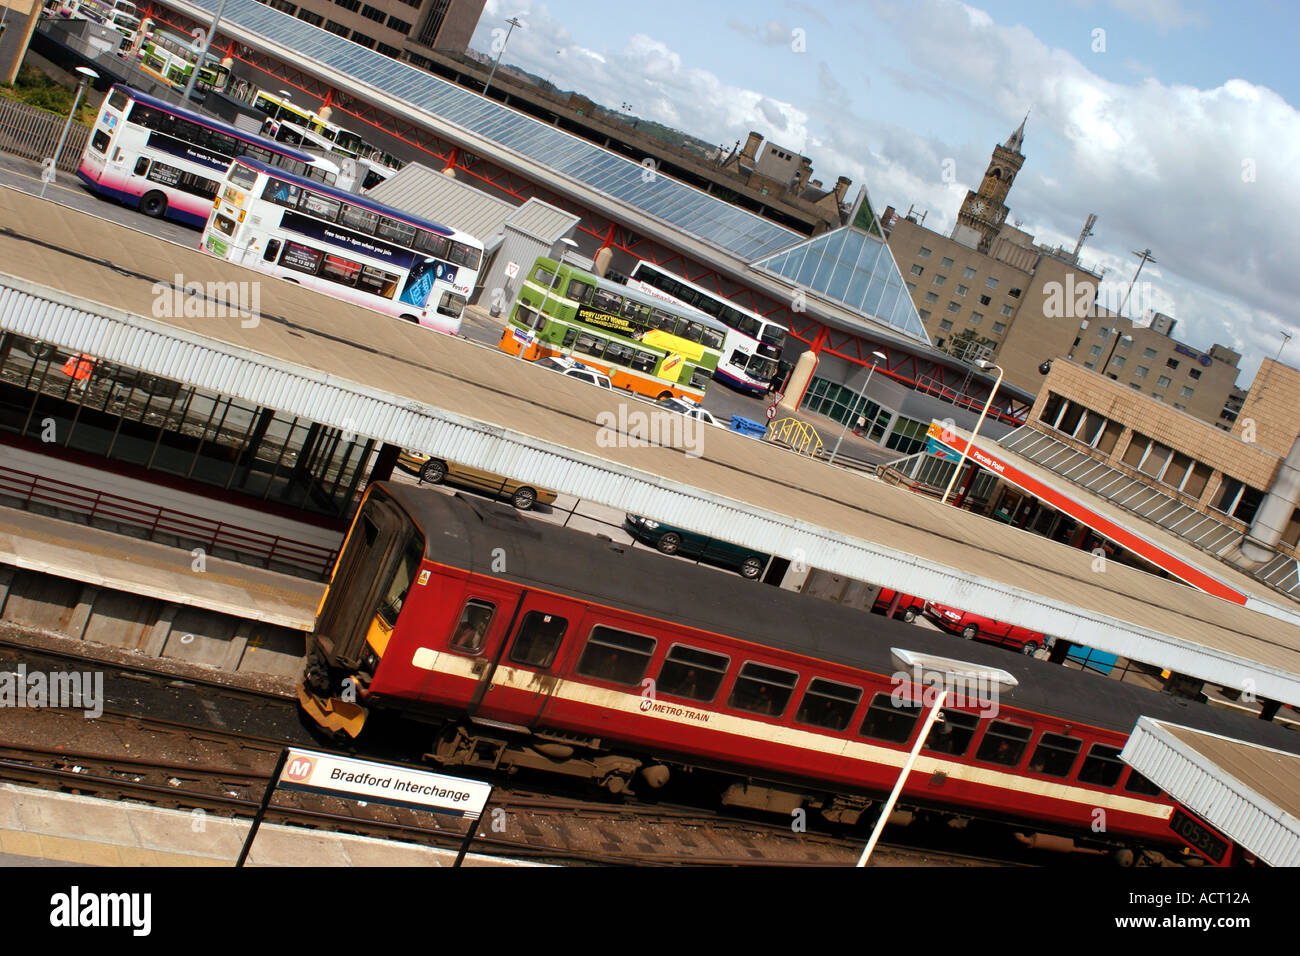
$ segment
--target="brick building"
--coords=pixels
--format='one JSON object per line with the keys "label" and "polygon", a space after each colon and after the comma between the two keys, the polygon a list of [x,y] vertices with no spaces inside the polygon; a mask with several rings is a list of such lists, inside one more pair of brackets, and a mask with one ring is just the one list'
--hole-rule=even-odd
{"label": "brick building", "polygon": [[416,60],[436,50],[462,51],[466,49],[483,11],[485,0],[376,0],[372,3],[354,0],[261,0],[276,9],[393,58]]}

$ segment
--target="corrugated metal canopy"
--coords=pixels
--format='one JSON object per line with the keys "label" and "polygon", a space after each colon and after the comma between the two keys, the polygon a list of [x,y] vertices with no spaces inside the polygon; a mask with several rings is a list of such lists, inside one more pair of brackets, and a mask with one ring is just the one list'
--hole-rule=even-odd
{"label": "corrugated metal canopy", "polygon": [[570,235],[580,219],[577,215],[558,208],[534,197],[530,199],[511,214],[507,221],[509,226],[528,236],[553,246],[560,238]]}
{"label": "corrugated metal canopy", "polygon": [[1173,798],[1259,858],[1273,866],[1300,866],[1300,756],[1145,717],[1140,719],[1120,756],[1136,770],[1170,794]]}
{"label": "corrugated metal canopy", "polygon": [[502,231],[504,224],[517,208],[511,203],[487,194],[450,176],[413,162],[367,192],[367,197],[389,206],[431,219],[465,232],[485,242]]}
{"label": "corrugated metal canopy", "polygon": [[[1300,628],[1112,562],[1104,573],[1093,572],[1091,555],[740,435],[711,428],[650,446],[618,423],[648,406],[513,360],[497,351],[387,318],[76,211],[0,188],[0,273],[0,325],[12,331],[383,440],[701,531],[713,536],[1094,646],[1276,700],[1300,703]],[[260,283],[262,318],[251,328],[237,317],[153,317],[159,295],[176,276]]]}

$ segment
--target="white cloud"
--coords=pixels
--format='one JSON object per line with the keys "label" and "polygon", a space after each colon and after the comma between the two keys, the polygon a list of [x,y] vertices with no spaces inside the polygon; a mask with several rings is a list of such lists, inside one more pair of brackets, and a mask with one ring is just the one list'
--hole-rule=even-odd
{"label": "white cloud", "polygon": [[[633,35],[618,49],[586,50],[539,4],[490,0],[473,45],[487,50],[492,24],[515,12],[528,24],[512,36],[505,59],[615,108],[628,101],[636,114],[685,130],[710,142],[730,143],[754,129],[812,157],[817,177],[829,183],[842,174],[869,186],[875,206],[915,204],[931,213],[925,224],[942,231],[949,228],[967,188],[979,182],[994,143],[956,142],[947,130],[924,132],[880,120],[869,112],[876,97],[907,95],[920,115],[952,116],[959,109],[1009,134],[1030,106],[1025,166],[1010,196],[1011,213],[1044,241],[1071,247],[1088,212],[1100,217],[1082,258],[1111,268],[1117,281],[1127,281],[1135,262],[1128,250],[1151,246],[1160,265],[1143,270],[1155,297],[1179,320],[1178,335],[1202,349],[1217,340],[1247,353],[1242,381],[1248,381],[1261,357],[1275,353],[1278,329],[1294,325],[1300,282],[1291,248],[1293,224],[1300,220],[1300,191],[1293,186],[1300,163],[1300,115],[1273,90],[1236,78],[1210,90],[1162,83],[1149,77],[1126,83],[1104,78],[1067,51],[1050,47],[1023,26],[998,24],[984,11],[950,0],[916,0],[907,4],[873,3],[876,19],[894,28],[872,36],[906,58],[907,67],[871,66],[877,88],[842,84],[825,61],[810,63],[797,105],[767,90],[742,88],[685,61],[671,45],[673,30]],[[1164,27],[1195,25],[1199,18],[1176,2],[1160,2],[1146,18]],[[778,36],[783,22],[731,25],[759,42]],[[945,160],[955,166],[957,182],[944,181]]]}

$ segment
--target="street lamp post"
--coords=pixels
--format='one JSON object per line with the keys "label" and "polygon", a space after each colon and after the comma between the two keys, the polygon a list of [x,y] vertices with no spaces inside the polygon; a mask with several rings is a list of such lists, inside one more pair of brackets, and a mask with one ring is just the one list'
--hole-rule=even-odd
{"label": "street lamp post", "polygon": [[941,500],[941,504],[946,504],[967,457],[970,448],[978,434],[993,401],[1004,374],[1004,370],[995,364],[984,360],[979,360],[975,364],[982,369],[996,368],[998,372],[997,378],[974,429],[961,454]]}
{"label": "street lamp post", "polygon": [[514,28],[517,27],[523,28],[523,24],[519,21],[517,17],[513,17],[506,21],[510,26],[499,50],[482,93],[486,97],[491,83],[507,43]]}
{"label": "street lamp post", "polygon": [[1149,248],[1145,248],[1143,251],[1139,252],[1134,249],[1133,254],[1139,257],[1140,261],[1134,276],[1117,311],[1118,315],[1122,316],[1124,307],[1128,299],[1132,289],[1145,263],[1149,261],[1156,265],[1156,262]]}
{"label": "street lamp post", "polygon": [[192,94],[200,71],[205,60],[212,41],[215,37],[218,25],[222,17],[227,0],[221,0],[212,22],[211,28],[205,37],[204,42],[196,60],[183,94],[182,105],[187,105]]}
{"label": "street lamp post", "polygon": [[55,150],[48,177],[42,176],[43,182],[40,197],[44,197],[49,182],[53,181],[57,175],[57,167],[70,130],[70,127],[79,105],[87,82],[92,82],[98,78],[98,73],[87,67],[82,66],[75,69],[82,77],[78,84],[73,103]]}
{"label": "street lamp post", "polygon": [[1105,375],[1111,361],[1120,342],[1125,340],[1132,341],[1132,336],[1120,333],[1119,327],[1113,327],[1111,331],[1114,333],[1115,339],[1105,361],[1099,370],[1101,374]]}
{"label": "street lamp post", "polygon": [[[545,314],[545,308],[549,301],[550,296],[556,282],[560,268],[564,263],[565,258],[570,251],[577,248],[578,244],[570,238],[564,237],[559,241],[567,247],[561,250],[556,268],[553,272],[551,280],[539,309],[539,314]],[[516,358],[520,360],[524,360],[524,355],[527,345],[522,342]],[[510,320],[507,316],[507,325]]]}
{"label": "street lamp post", "polygon": [[[874,370],[881,361],[887,361],[887,356],[879,351],[872,351],[872,363],[866,380],[858,395],[859,399],[866,401],[866,391],[869,386]],[[842,440],[848,429],[849,422],[853,420],[854,414],[851,408],[845,422],[844,426],[828,460],[828,464],[833,464]]]}

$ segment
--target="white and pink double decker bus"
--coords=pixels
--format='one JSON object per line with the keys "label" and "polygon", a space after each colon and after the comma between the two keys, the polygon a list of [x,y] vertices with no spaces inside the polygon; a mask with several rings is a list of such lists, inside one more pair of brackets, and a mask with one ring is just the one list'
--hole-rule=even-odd
{"label": "white and pink double decker bus", "polygon": [[339,171],[337,163],[246,132],[235,127],[118,84],[112,87],[97,117],[81,159],[77,175],[96,193],[125,203],[153,217],[167,217],[200,228],[205,225],[221,182],[234,157],[247,156],[326,184],[333,184]]}
{"label": "white and pink double decker bus", "polygon": [[279,168],[247,157],[232,162],[201,238],[200,248],[205,252],[385,314],[453,335],[459,333],[463,309],[475,288],[483,258],[483,244],[473,236],[355,194],[293,175]]}

